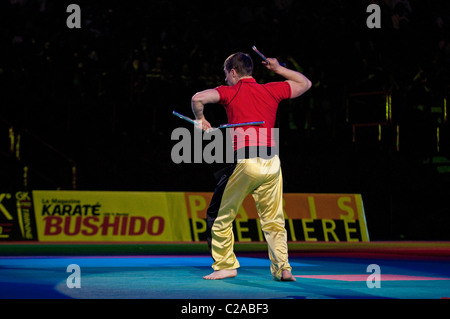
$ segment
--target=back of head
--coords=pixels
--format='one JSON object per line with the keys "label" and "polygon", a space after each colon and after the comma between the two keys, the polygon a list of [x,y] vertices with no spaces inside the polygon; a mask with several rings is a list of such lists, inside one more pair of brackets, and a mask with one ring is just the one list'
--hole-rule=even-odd
{"label": "back of head", "polygon": [[245,53],[239,52],[231,55],[226,59],[224,63],[224,67],[226,71],[230,73],[231,69],[234,69],[239,76],[252,76],[253,68],[253,62],[250,56],[251,55],[249,55]]}

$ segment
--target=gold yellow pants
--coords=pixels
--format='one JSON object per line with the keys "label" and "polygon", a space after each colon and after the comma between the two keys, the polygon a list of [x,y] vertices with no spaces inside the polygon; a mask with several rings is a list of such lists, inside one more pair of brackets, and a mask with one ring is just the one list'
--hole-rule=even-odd
{"label": "gold yellow pants", "polygon": [[271,158],[263,158],[257,157],[239,160],[223,175],[216,188],[208,210],[207,219],[209,237],[208,242],[214,262],[212,266],[213,270],[230,269],[235,269],[239,267],[239,263],[233,251],[234,239],[232,224],[245,197],[251,193],[255,201],[263,233],[268,244],[269,257],[271,261],[271,274],[276,279],[280,279],[282,271],[286,269],[291,270],[288,259],[287,239],[284,216],[282,208],[282,176],[279,157],[276,155]]}

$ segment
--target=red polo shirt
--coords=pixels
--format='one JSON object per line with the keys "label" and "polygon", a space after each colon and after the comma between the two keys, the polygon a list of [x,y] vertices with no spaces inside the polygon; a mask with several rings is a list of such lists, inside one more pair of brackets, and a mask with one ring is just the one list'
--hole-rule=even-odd
{"label": "red polo shirt", "polygon": [[280,101],[291,98],[291,89],[289,83],[285,82],[273,82],[265,84],[258,84],[254,78],[241,79],[235,86],[220,86],[216,88],[220,96],[219,104],[221,104],[225,107],[229,124],[233,124],[247,122],[264,121],[264,125],[254,126],[248,126],[237,128],[233,131],[234,137],[234,149],[236,150],[245,146],[275,146],[275,141],[271,129],[274,128],[277,110]]}

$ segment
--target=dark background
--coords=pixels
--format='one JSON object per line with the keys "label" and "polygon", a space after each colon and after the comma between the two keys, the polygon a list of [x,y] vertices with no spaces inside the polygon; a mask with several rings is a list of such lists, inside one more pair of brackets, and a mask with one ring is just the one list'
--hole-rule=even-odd
{"label": "dark background", "polygon": [[[223,62],[229,54],[239,51],[250,53],[255,61],[254,77],[261,82],[282,80],[259,65],[260,58],[250,50],[254,44],[263,52],[304,73],[313,83],[311,90],[298,99],[281,102],[276,123],[280,129],[280,154],[284,177],[284,191],[306,193],[362,193],[371,240],[450,240],[450,187],[449,134],[443,106],[449,92],[450,16],[448,1],[349,1],[341,0],[301,1],[280,0],[260,1],[91,1],[9,0],[0,2],[0,189],[4,191],[27,189],[73,189],[72,166],[76,165],[76,190],[213,191],[215,183],[212,173],[223,166],[219,164],[173,164],[169,153],[177,141],[171,141],[171,132],[178,126],[191,127],[171,114],[172,110],[191,116],[190,98],[197,91],[224,84]],[[392,121],[382,126],[382,139],[378,141],[378,126],[358,128],[353,142],[352,123],[384,121],[384,96],[349,100],[350,93],[381,91],[392,93]],[[72,2],[81,6],[81,29],[68,29],[66,7]],[[373,2],[381,7],[381,29],[369,29],[366,24],[368,5]],[[227,122],[222,106],[207,106],[206,117],[215,126]],[[396,125],[400,128],[400,143],[396,149]],[[440,132],[439,150],[437,144],[437,127]],[[29,169],[24,177],[24,165]]]}

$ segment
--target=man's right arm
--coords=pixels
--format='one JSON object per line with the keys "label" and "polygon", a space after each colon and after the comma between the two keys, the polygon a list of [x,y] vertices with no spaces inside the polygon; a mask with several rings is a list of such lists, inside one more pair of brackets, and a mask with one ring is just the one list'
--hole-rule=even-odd
{"label": "man's right arm", "polygon": [[301,95],[307,91],[312,85],[310,80],[301,73],[287,68],[280,65],[276,58],[267,58],[267,62],[262,62],[265,64],[266,68],[283,77],[284,77],[289,84],[291,88],[291,98],[295,98]]}

